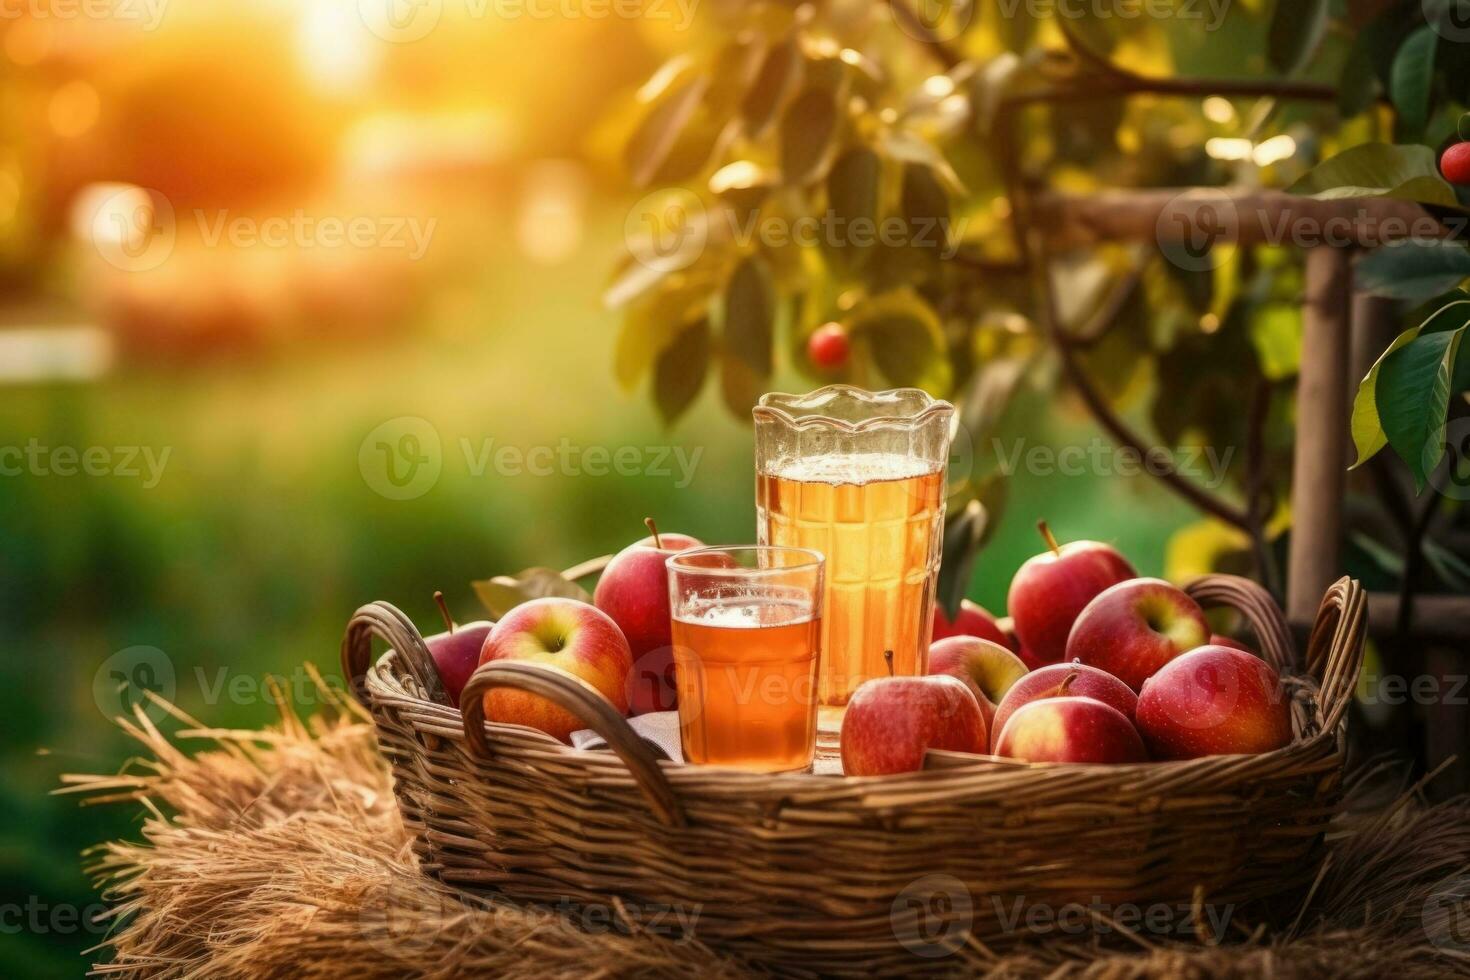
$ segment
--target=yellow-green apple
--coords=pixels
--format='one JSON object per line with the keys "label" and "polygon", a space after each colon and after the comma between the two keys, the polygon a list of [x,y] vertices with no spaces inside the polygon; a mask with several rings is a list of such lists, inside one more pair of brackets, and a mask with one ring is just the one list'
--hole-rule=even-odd
{"label": "yellow-green apple", "polygon": [[974,636],[964,635],[944,638],[931,644],[928,653],[928,675],[951,675],[964,682],[976,698],[989,730],[993,731],[992,720],[996,712],[996,707],[1018,681],[1027,674],[1027,667],[1013,652],[998,643]]}
{"label": "yellow-green apple", "polygon": [[931,636],[931,642],[962,635],[977,637],[1007,646],[1006,634],[998,626],[996,618],[981,606],[968,599],[963,599],[960,608],[954,620],[950,621],[942,607],[936,605]]}
{"label": "yellow-green apple", "polygon": [[1000,733],[1011,716],[1024,705],[1044,699],[1067,696],[1090,697],[1113,707],[1133,721],[1138,696],[1123,682],[1105,671],[1078,663],[1064,663],[1043,666],[1027,674],[1015,683],[1000,702],[991,725],[993,749]]}
{"label": "yellow-green apple", "polygon": [[442,593],[435,591],[434,598],[446,627],[446,632],[428,637],[424,640],[451,704],[458,708],[460,695],[469,678],[478,665],[482,647],[492,627],[492,623],[481,621],[464,624],[456,627],[449,612]]}
{"label": "yellow-green apple", "polygon": [[1064,660],[1068,635],[1077,616],[1092,599],[1109,587],[1137,576],[1133,567],[1110,545],[1094,541],[1077,541],[1059,546],[1044,521],[1037,525],[1048,545],[1048,550],[1026,561],[1013,577],[1008,594],[1008,608],[1016,634],[1026,652],[1037,665]]}
{"label": "yellow-green apple", "polygon": [[1287,746],[1292,738],[1290,709],[1278,675],[1267,663],[1248,653],[1230,647],[1209,645],[1187,652],[1168,663],[1144,683],[1136,712],[1137,724],[1153,754],[1159,759],[1186,759],[1218,754],[1256,754]]}
{"label": "yellow-green apple", "polygon": [[[481,651],[480,664],[502,660],[529,661],[559,668],[588,682],[621,713],[628,714],[627,682],[633,663],[629,645],[616,623],[605,613],[590,604],[562,597],[546,597],[517,605],[494,625]],[[571,733],[586,726],[571,713],[538,695],[512,689],[494,689],[484,695],[485,713],[490,720],[536,728],[564,742],[569,742]]]}
{"label": "yellow-green apple", "polygon": [[1079,614],[1068,639],[1066,657],[1109,672],[1138,692],[1144,681],[1176,656],[1208,642],[1210,631],[1202,609],[1188,594],[1161,579],[1141,578],[1117,584],[1099,594]]}
{"label": "yellow-green apple", "polygon": [[1135,727],[1119,709],[1090,697],[1062,696],[1026,703],[1009,716],[996,740],[995,754],[1030,762],[1125,763],[1147,761],[1148,755]]}
{"label": "yellow-green apple", "polygon": [[594,604],[613,619],[626,637],[634,658],[634,665],[627,684],[632,714],[637,715],[653,711],[672,710],[678,704],[673,672],[670,600],[666,560],[676,552],[703,545],[698,540],[683,534],[660,534],[651,519],[646,519],[651,535],[630,545],[614,556],[602,573],[594,592]]}
{"label": "yellow-green apple", "polygon": [[987,727],[978,702],[965,683],[949,675],[915,677],[888,677],[871,679],[860,685],[849,700],[841,727],[840,741],[843,770],[846,775],[861,776],[910,772],[922,769],[926,750],[940,749],[983,754],[987,747]]}

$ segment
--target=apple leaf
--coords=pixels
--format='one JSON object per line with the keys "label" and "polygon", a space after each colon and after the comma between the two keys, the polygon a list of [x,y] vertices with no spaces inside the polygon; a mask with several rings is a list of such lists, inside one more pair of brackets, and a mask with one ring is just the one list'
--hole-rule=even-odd
{"label": "apple leaf", "polygon": [[1458,375],[1466,373],[1455,366],[1467,327],[1463,325],[1456,329],[1421,335],[1385,357],[1379,373],[1375,399],[1382,430],[1388,442],[1408,466],[1415,479],[1416,489],[1422,491],[1425,482],[1444,454],[1444,430],[1449,401]]}
{"label": "apple leaf", "polygon": [[752,139],[759,139],[775,119],[788,98],[795,92],[802,79],[804,62],[796,39],[789,39],[774,46],[767,54],[754,83],[742,102],[741,111],[747,135]]}
{"label": "apple leaf", "polygon": [[1412,33],[1400,46],[1391,67],[1389,93],[1397,113],[1398,137],[1407,141],[1421,139],[1429,117],[1431,88],[1434,74],[1434,62],[1440,35],[1431,27],[1425,24]]}
{"label": "apple leaf", "polygon": [[962,509],[945,522],[942,557],[936,589],[936,601],[952,621],[957,615],[962,601],[966,596],[976,557],[989,521],[988,511],[978,499],[973,499]]}
{"label": "apple leaf", "polygon": [[614,356],[615,376],[625,390],[634,391],[645,374],[664,350],[675,341],[684,329],[702,316],[709,305],[708,287],[701,283],[682,283],[675,286],[664,288],[631,308],[625,316],[615,347]]}
{"label": "apple leaf", "polygon": [[1434,150],[1424,145],[1401,145],[1370,142],[1350,148],[1318,164],[1287,189],[1291,193],[1325,200],[1359,197],[1386,197],[1454,207],[1458,206],[1453,190],[1438,173]]}
{"label": "apple leaf", "polygon": [[1460,242],[1408,239],[1381,247],[1365,255],[1355,266],[1355,285],[1361,290],[1383,296],[1422,302],[1446,292],[1470,275],[1470,251]]}
{"label": "apple leaf", "polygon": [[[859,266],[870,253],[872,243],[876,238],[876,225],[878,213],[878,185],[882,163],[877,154],[867,147],[857,147],[846,152],[835,161],[827,177],[828,209],[844,233],[825,243],[831,255],[844,267],[850,270]],[[866,225],[866,239],[859,242],[854,240],[853,230],[858,223]]]}
{"label": "apple leaf", "polygon": [[752,255],[743,260],[736,268],[726,288],[721,356],[722,393],[728,406],[740,416],[746,417],[764,388],[773,368],[774,328],[776,299],[769,271],[759,256]]}
{"label": "apple leaf", "polygon": [[710,349],[710,332],[708,320],[702,318],[684,329],[658,357],[654,371],[654,393],[656,404],[666,426],[672,426],[696,399],[703,386],[708,368]]}
{"label": "apple leaf", "polygon": [[849,330],[854,341],[892,386],[922,388],[937,394],[947,394],[952,383],[952,371],[942,327],[936,314],[924,299],[911,289],[901,288],[871,299],[856,310],[850,319]]}
{"label": "apple leaf", "polygon": [[786,182],[793,185],[804,185],[820,178],[830,161],[839,119],[835,92],[814,84],[805,89],[786,109],[781,119],[779,147],[781,172]]}
{"label": "apple leaf", "polygon": [[1389,358],[1421,335],[1457,329],[1470,321],[1470,298],[1453,301],[1436,311],[1421,324],[1401,333],[1380,356],[1364,378],[1355,397],[1351,420],[1351,431],[1357,453],[1352,469],[1362,465],[1388,444],[1379,413],[1379,401],[1377,391],[1381,370]]}
{"label": "apple leaf", "polygon": [[1325,35],[1329,14],[1330,0],[1277,0],[1269,27],[1267,57],[1271,65],[1284,75],[1294,74],[1309,62]]}
{"label": "apple leaf", "polygon": [[531,567],[512,576],[504,575],[472,582],[473,589],[494,620],[498,620],[515,607],[525,602],[544,597],[560,597],[591,603],[591,595],[578,584],[565,578],[560,571],[543,567]]}
{"label": "apple leaf", "polygon": [[900,199],[900,208],[906,223],[910,244],[925,249],[943,251],[948,243],[950,219],[950,200],[941,182],[929,166],[909,164],[904,167]]}
{"label": "apple leaf", "polygon": [[702,76],[695,76],[680,83],[658,98],[634,132],[625,149],[624,160],[629,174],[635,186],[644,187],[651,183],[663,166],[699,105],[709,84],[709,78]]}

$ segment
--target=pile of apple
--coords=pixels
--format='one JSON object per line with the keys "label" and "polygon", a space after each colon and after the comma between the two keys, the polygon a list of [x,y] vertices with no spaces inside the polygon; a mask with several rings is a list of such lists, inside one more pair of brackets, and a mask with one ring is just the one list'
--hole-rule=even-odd
{"label": "pile of apple", "polygon": [[1288,745],[1292,737],[1289,704],[1276,671],[1238,642],[1211,633],[1202,610],[1190,596],[1161,579],[1142,578],[1111,545],[1081,540],[1060,547],[1042,522],[1039,526],[1049,548],[1021,565],[1008,590],[1009,626],[967,599],[953,622],[937,611],[926,677],[881,677],[861,684],[847,706],[840,739],[844,771],[851,776],[919,771],[928,748],[996,755],[1029,762],[1124,763],[1265,752]]}
{"label": "pile of apple", "polygon": [[[704,545],[688,535],[658,532],[651,519],[647,521],[650,535],[629,545],[611,559],[599,580],[591,604],[573,598],[545,597],[518,604],[496,623],[478,622],[455,627],[440,593],[434,594],[447,630],[425,640],[451,704],[458,706],[463,689],[478,666],[496,660],[532,661],[564,670],[591,685],[626,716],[673,709],[676,705],[673,680],[671,617],[666,560],[676,552]],[[569,744],[571,733],[585,727],[573,714],[537,695],[511,690],[495,690],[485,694],[485,715],[493,721],[533,727]]]}

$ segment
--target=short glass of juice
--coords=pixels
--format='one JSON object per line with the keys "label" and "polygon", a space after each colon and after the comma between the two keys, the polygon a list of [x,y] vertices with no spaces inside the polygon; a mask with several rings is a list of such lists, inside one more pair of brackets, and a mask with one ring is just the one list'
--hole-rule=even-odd
{"label": "short glass of juice", "polygon": [[804,771],[813,766],[825,559],[818,551],[786,547],[743,546],[702,548],[683,552],[668,558],[674,664],[682,750],[686,763],[721,765],[762,772]]}

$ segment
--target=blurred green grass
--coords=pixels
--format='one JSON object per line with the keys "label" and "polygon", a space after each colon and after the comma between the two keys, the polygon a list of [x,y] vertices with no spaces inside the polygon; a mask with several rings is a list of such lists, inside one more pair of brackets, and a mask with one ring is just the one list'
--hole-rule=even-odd
{"label": "blurred green grass", "polygon": [[[610,367],[617,317],[599,308],[598,295],[620,235],[622,211],[610,208],[593,221],[579,255],[555,269],[527,263],[505,241],[487,241],[473,263],[471,284],[437,290],[399,338],[345,348],[306,341],[286,355],[186,365],[132,364],[95,385],[11,388],[0,402],[0,445],[146,446],[171,452],[157,487],[118,477],[0,477],[0,637],[11,654],[0,662],[0,703],[9,721],[0,804],[12,817],[0,832],[4,903],[86,906],[97,900],[81,870],[80,850],[107,837],[137,835],[138,817],[129,808],[79,808],[74,798],[47,797],[64,771],[116,771],[134,750],[97,707],[92,682],[113,652],[140,644],[163,650],[172,664],[180,707],[213,725],[260,726],[275,712],[256,692],[269,673],[290,674],[306,660],[334,674],[342,626],[354,607],[387,598],[432,630],[432,591],[443,588],[458,619],[481,618],[469,581],[534,565],[567,566],[643,536],[643,516],[711,542],[745,542],[755,536],[750,432],[709,391],[672,433],[663,431],[647,399],[617,391]],[[1145,574],[1161,574],[1166,539],[1193,515],[1146,479],[1018,475],[1013,476],[1009,508],[976,569],[970,594],[999,614],[1014,568],[1039,548],[1032,525],[1044,515],[1063,538],[1094,537],[1115,541]],[[489,438],[497,446],[672,447],[700,454],[692,483],[680,489],[676,475],[475,475],[462,453],[462,439],[477,453]],[[373,428],[400,415],[426,418],[442,439],[442,473],[432,490],[413,500],[389,500],[373,491],[359,467],[358,450]],[[88,932],[20,932],[0,948],[0,970],[8,975],[79,974],[81,950],[99,940]],[[1011,414],[997,438],[1037,444],[1087,443],[1095,431],[1034,393]],[[813,385],[789,374],[777,382],[788,389]],[[246,678],[236,698],[221,679]]]}

